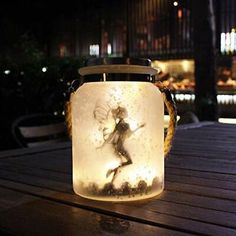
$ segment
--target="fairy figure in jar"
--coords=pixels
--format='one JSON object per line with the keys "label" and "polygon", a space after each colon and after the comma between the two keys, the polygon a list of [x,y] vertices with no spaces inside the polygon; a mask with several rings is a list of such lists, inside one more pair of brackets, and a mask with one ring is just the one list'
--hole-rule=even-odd
{"label": "fairy figure in jar", "polygon": [[[145,126],[145,124],[139,125],[135,130],[131,130],[129,123],[124,120],[128,117],[127,109],[119,105],[117,108],[113,109],[107,104],[103,105],[100,104],[95,107],[94,114],[94,118],[99,121],[102,126],[101,131],[102,129],[104,141],[102,145],[97,148],[101,148],[107,144],[112,144],[116,156],[120,158],[120,165],[112,169],[109,169],[106,174],[106,177],[109,177],[113,172],[113,176],[111,182],[113,183],[117,175],[119,169],[124,167],[133,163],[133,162],[129,153],[126,149],[124,145],[125,140],[131,136],[135,132],[139,129]],[[109,123],[111,125],[106,125]]]}

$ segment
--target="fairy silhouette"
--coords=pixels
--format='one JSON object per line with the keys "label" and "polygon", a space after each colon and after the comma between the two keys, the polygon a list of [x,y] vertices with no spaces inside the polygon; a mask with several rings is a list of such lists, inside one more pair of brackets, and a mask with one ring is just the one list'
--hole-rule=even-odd
{"label": "fairy silhouette", "polygon": [[129,165],[133,163],[129,152],[125,149],[124,145],[124,141],[139,129],[145,126],[143,123],[134,130],[130,130],[130,125],[124,119],[128,117],[128,113],[126,108],[119,106],[113,110],[108,104],[100,104],[95,107],[94,114],[94,118],[99,121],[103,133],[104,143],[98,148],[102,148],[106,144],[110,143],[113,147],[116,155],[120,158],[120,165],[113,169],[109,169],[106,174],[106,177],[109,177],[113,172],[113,177],[111,182],[113,183],[117,174],[118,170],[123,167]]}

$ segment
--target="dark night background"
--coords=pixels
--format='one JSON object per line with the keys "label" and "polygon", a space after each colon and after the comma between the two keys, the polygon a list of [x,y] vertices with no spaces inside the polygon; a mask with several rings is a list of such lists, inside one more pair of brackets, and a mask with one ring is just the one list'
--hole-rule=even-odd
{"label": "dark night background", "polygon": [[[23,115],[44,112],[58,115],[62,115],[67,94],[66,93],[70,82],[78,77],[77,71],[82,61],[80,58],[50,56],[50,46],[54,29],[53,24],[60,19],[71,19],[82,4],[80,3],[75,4],[75,1],[68,1],[62,4],[57,2],[40,0],[40,1],[21,0],[17,1],[1,1],[0,14],[0,107],[1,111],[0,122],[0,149],[6,149],[16,147],[11,135],[11,123],[18,117]],[[41,71],[43,67],[47,68],[46,72]],[[10,73],[6,74],[9,69]]]}
{"label": "dark night background", "polygon": [[73,18],[78,7],[82,7],[81,3],[74,4],[77,2],[75,1],[68,1],[65,3],[61,3],[53,1],[38,0],[34,1],[26,0],[19,0],[17,1],[1,1],[0,15],[1,39],[0,48],[2,56],[7,57],[9,53],[18,53],[15,51],[20,50],[19,45],[21,42],[22,37],[26,36],[37,41],[38,45],[37,46],[47,54],[48,49],[44,47],[50,42],[53,24],[53,22],[59,20],[57,19],[62,17],[67,18]]}

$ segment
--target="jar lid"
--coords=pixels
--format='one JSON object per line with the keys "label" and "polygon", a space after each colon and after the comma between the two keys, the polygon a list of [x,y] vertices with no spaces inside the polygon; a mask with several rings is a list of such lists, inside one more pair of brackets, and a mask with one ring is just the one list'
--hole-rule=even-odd
{"label": "jar lid", "polygon": [[144,74],[152,76],[157,74],[159,71],[151,66],[151,61],[150,59],[140,58],[129,58],[119,57],[116,57],[112,58],[93,58],[89,59],[85,62],[85,66],[79,69],[79,73],[83,76],[85,75],[98,74],[109,73],[140,74]]}
{"label": "jar lid", "polygon": [[128,65],[134,65],[147,66],[151,66],[151,60],[146,58],[135,58],[117,57],[105,57],[101,58],[91,58],[85,61],[85,66],[89,66],[106,65],[115,65],[119,64]]}

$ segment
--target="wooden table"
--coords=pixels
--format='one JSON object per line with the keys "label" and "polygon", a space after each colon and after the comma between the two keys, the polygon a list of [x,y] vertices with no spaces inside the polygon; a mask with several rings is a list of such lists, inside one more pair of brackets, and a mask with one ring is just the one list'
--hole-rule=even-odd
{"label": "wooden table", "polygon": [[143,202],[121,203],[98,202],[84,199],[74,194],[72,190],[71,163],[71,143],[63,143],[53,146],[41,148],[34,148],[6,151],[0,153],[0,233],[19,235],[116,235],[187,235],[191,234],[198,235],[236,235],[236,126],[216,123],[201,123],[191,126],[183,126],[177,130],[172,151],[166,161],[166,168],[165,191],[160,195],[152,199]]}

